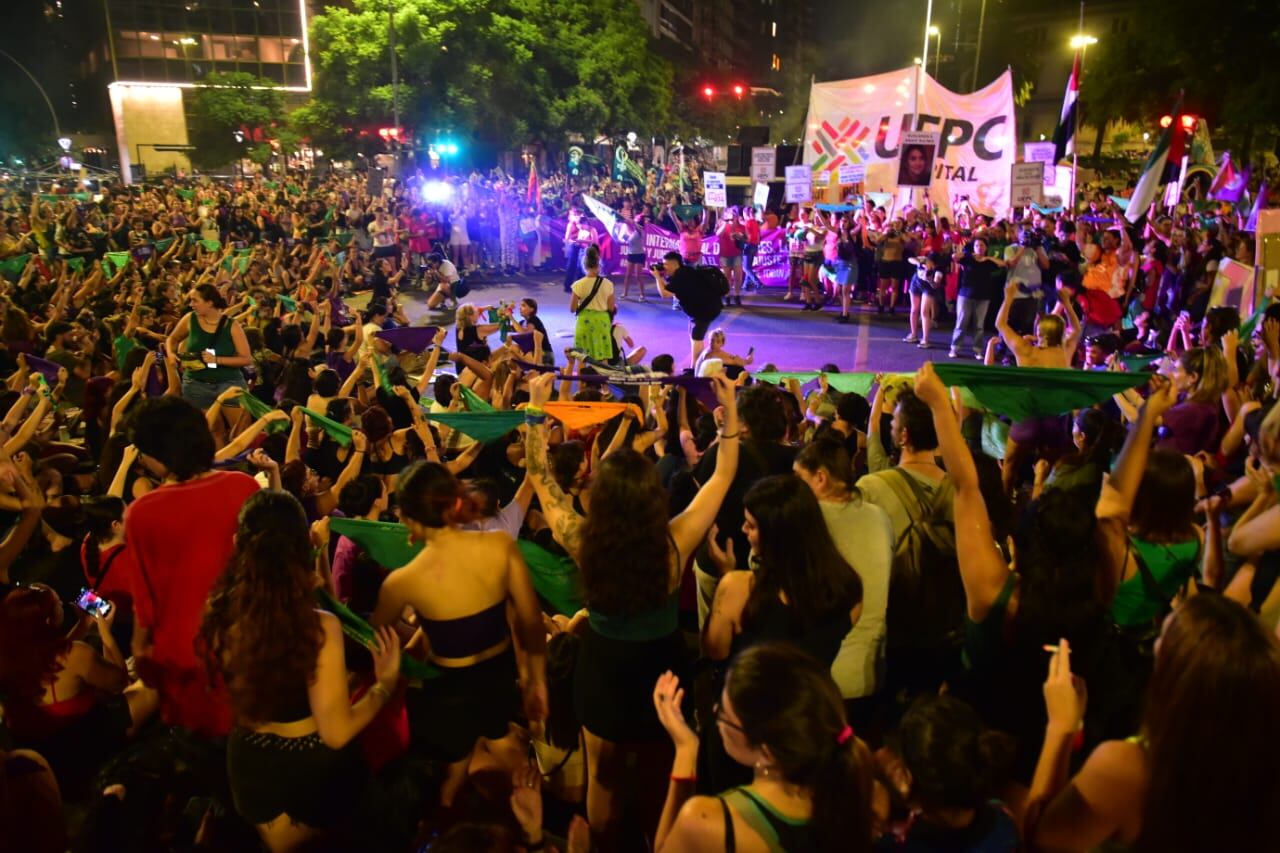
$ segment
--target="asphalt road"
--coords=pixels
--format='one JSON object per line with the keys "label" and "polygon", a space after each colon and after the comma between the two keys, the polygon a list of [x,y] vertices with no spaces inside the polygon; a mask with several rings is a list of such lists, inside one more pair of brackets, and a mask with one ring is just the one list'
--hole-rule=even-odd
{"label": "asphalt road", "polygon": [[[922,350],[901,340],[909,331],[904,306],[900,305],[896,316],[879,315],[864,306],[854,306],[852,321],[846,325],[837,324],[838,306],[830,306],[820,313],[802,311],[797,303],[784,301],[782,288],[744,294],[742,307],[726,308],[713,326],[725,329],[728,351],[744,357],[749,347],[755,346],[755,370],[769,363],[784,371],[810,371],[833,362],[843,371],[900,372],[913,371],[926,360],[946,358],[951,325],[933,331],[933,349]],[[533,296],[557,354],[572,343],[574,323],[559,276],[536,275],[469,279],[473,289],[465,300],[481,306]],[[678,366],[686,366],[689,352],[687,318],[667,301],[657,299],[651,281],[646,285],[647,303],[619,300],[618,322],[624,325],[637,345],[648,347],[648,359],[665,352],[676,356]],[[452,323],[452,314],[427,313],[424,294],[412,290],[402,297],[414,326],[428,321]],[[620,294],[620,279],[613,282]]]}

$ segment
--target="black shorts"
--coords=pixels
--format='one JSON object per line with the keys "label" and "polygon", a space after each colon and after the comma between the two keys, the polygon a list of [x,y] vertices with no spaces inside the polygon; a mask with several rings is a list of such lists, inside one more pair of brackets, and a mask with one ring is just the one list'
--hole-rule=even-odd
{"label": "black shorts", "polygon": [[573,693],[574,709],[586,730],[598,737],[615,742],[658,740],[666,736],[658,720],[652,698],[654,681],[668,669],[684,676],[689,655],[679,631],[653,640],[629,641],[604,637],[589,626],[581,638],[579,655],[574,674]]}
{"label": "black shorts", "polygon": [[720,316],[719,311],[716,314],[704,319],[690,317],[690,334],[691,340],[699,341],[704,340],[711,324]]}
{"label": "black shorts", "polygon": [[356,738],[339,751],[326,746],[317,733],[294,739],[237,728],[232,731],[227,740],[227,772],[236,810],[247,821],[262,825],[286,813],[293,821],[317,828],[338,826],[350,815],[364,786],[368,771]]}
{"label": "black shorts", "polygon": [[905,281],[913,277],[915,270],[915,266],[904,260],[880,261],[878,267],[879,278],[900,281]]}
{"label": "black shorts", "polygon": [[639,264],[643,264],[646,258],[645,252],[640,252],[638,253],[629,253],[625,255],[625,258],[628,263]]}
{"label": "black shorts", "polygon": [[509,649],[495,657],[468,667],[455,669],[441,667],[440,677],[425,681],[421,688],[410,689],[406,697],[410,726],[412,748],[430,757],[452,763],[466,758],[472,751],[478,738],[499,739],[507,734],[509,722],[514,718],[518,704],[518,676],[513,652]]}

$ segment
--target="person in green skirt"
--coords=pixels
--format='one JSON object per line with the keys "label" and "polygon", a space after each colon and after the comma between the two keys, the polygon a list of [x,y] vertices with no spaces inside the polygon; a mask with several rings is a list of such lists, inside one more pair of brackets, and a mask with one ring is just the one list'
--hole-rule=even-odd
{"label": "person in green skirt", "polygon": [[571,287],[570,309],[577,317],[575,330],[574,347],[592,358],[605,361],[612,359],[613,351],[611,336],[611,313],[617,310],[613,284],[600,274],[600,251],[598,246],[593,244],[587,249],[584,261],[585,276],[577,280]]}

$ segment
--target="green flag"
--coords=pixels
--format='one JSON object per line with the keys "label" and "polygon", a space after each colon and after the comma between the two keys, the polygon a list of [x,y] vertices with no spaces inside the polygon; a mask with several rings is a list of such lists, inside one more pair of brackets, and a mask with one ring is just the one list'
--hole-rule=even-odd
{"label": "green flag", "polygon": [[329,418],[305,407],[299,407],[310,419],[339,444],[344,447],[350,445],[353,433],[352,429]]}
{"label": "green flag", "polygon": [[330,531],[346,536],[366,551],[373,560],[388,570],[395,570],[409,563],[420,551],[422,546],[411,542],[407,526],[397,523],[330,517]]}
{"label": "green flag", "polygon": [[519,411],[490,411],[488,412],[459,412],[427,413],[428,419],[444,424],[484,444],[490,443],[506,435],[524,422],[524,413]]}
{"label": "green flag", "polygon": [[131,338],[122,335],[116,337],[113,342],[118,369],[124,371],[125,360],[129,353],[139,345]]}
{"label": "green flag", "polygon": [[219,240],[215,239],[201,239],[199,242],[202,248],[209,252],[219,252],[221,249],[221,244]]}
{"label": "green flag", "polygon": [[32,255],[28,253],[5,259],[0,261],[0,274],[7,278],[16,279],[20,277]]}
{"label": "green flag", "polygon": [[180,198],[186,201],[191,201],[195,199],[196,195],[195,191],[178,188],[176,191]]}
{"label": "green flag", "polygon": [[84,258],[78,257],[70,257],[65,258],[65,262],[70,269],[77,273],[82,272],[84,267]]}
{"label": "green flag", "polygon": [[392,389],[393,387],[384,363],[382,359],[375,353],[371,360],[374,368],[377,373],[380,386],[388,393],[393,393]]}
{"label": "green flag", "polygon": [[[250,415],[256,419],[263,417],[275,409],[246,390],[240,393],[240,403]],[[287,420],[276,420],[267,424],[266,431],[268,435],[272,435],[291,430],[291,423]]]}
{"label": "green flag", "polygon": [[156,253],[162,253],[168,250],[175,240],[176,239],[171,237],[160,239],[154,242]]}
{"label": "green flag", "polygon": [[[841,393],[856,393],[862,396],[868,396],[875,381],[876,374],[867,372],[854,372],[850,373],[825,373],[829,387]],[[780,384],[794,377],[803,385],[818,379],[821,373],[812,372],[765,372],[754,374],[755,379],[773,384]],[[886,378],[910,375],[911,374],[883,374]]]}
{"label": "green flag", "polygon": [[[539,596],[558,612],[568,615],[576,613],[583,605],[579,572],[571,560],[555,555],[533,543],[517,539],[517,545],[529,568],[532,582]],[[420,551],[422,546],[410,542],[407,528],[402,524],[330,517],[330,531],[346,536],[366,551],[373,560],[385,568],[393,570],[408,564]]]}
{"label": "green flag", "polygon": [[278,186],[277,182],[271,181],[263,181],[263,185],[265,188],[273,190],[277,188]]}
{"label": "green flag", "polygon": [[540,597],[557,612],[571,616],[584,606],[580,574],[574,562],[568,557],[556,555],[532,542],[517,540],[517,545],[529,568],[533,584]]}
{"label": "green flag", "polygon": [[1015,422],[1037,417],[1056,416],[1105,401],[1115,394],[1146,383],[1149,378],[1146,374],[1052,368],[1002,367],[935,362],[934,367],[943,384],[966,387],[985,409],[1011,417]]}
{"label": "green flag", "polygon": [[288,312],[296,312],[298,305],[296,300],[292,297],[287,296],[283,294],[280,294],[276,297]]}
{"label": "green flag", "polygon": [[118,271],[129,263],[131,256],[129,252],[107,252],[104,259],[111,264],[114,270],[113,274]]}
{"label": "green flag", "polygon": [[1136,372],[1144,370],[1151,364],[1164,358],[1164,354],[1121,354],[1120,359],[1128,371]]}
{"label": "green flag", "polygon": [[[316,590],[317,597],[323,607],[339,618],[344,634],[368,649],[373,649],[374,629],[367,622],[336,599],[322,586]],[[441,673],[436,667],[407,655],[401,655],[400,673],[409,679],[426,680],[438,677]]]}
{"label": "green flag", "polygon": [[1239,331],[1239,336],[1242,341],[1248,341],[1258,324],[1261,322],[1264,315],[1271,302],[1271,298],[1263,296],[1260,300],[1256,309],[1241,325]]}
{"label": "green flag", "polygon": [[345,248],[350,244],[354,236],[353,232],[345,231],[334,233],[334,238],[340,247]]}
{"label": "green flag", "polygon": [[478,395],[470,388],[459,383],[459,387],[464,406],[468,412],[489,412],[496,411],[494,407]]}

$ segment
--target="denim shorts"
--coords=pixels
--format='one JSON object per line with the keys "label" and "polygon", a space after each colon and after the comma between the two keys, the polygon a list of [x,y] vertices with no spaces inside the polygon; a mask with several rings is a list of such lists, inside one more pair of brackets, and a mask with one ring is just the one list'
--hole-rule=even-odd
{"label": "denim shorts", "polygon": [[[207,410],[221,393],[232,387],[247,389],[247,382],[241,377],[221,382],[206,382],[185,377],[182,381],[182,397],[202,410]],[[239,405],[238,400],[230,400],[225,405],[229,407],[235,407]]]}

